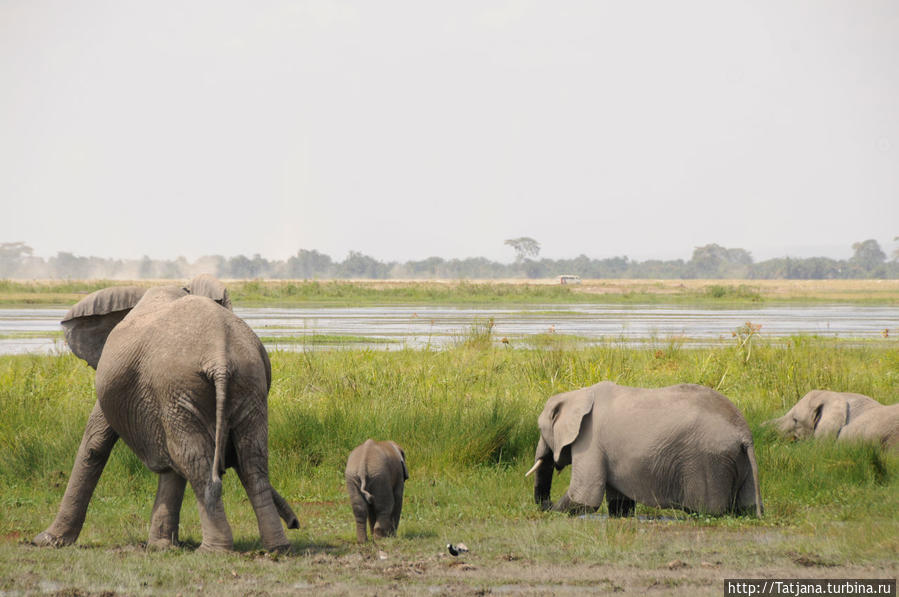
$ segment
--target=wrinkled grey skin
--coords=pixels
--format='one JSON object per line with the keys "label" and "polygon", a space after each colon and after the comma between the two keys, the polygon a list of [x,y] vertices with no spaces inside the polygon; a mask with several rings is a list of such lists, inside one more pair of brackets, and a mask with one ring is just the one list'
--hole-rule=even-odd
{"label": "wrinkled grey skin", "polygon": [[841,441],[866,441],[880,444],[889,448],[899,448],[899,405],[884,406],[872,398],[860,394],[822,390],[812,390],[796,403],[784,416],[767,421],[765,425],[771,426],[781,435],[789,439],[799,440],[811,437],[815,438],[834,437]]}
{"label": "wrinkled grey skin", "polygon": [[[72,351],[96,369],[95,384],[98,398],[90,416],[58,514],[52,524],[32,540],[39,546],[60,546],[75,543],[82,527],[90,498],[114,444],[120,436],[147,466],[160,476],[151,518],[148,547],[165,547],[177,544],[180,512],[186,482],[190,482],[199,506],[204,550],[230,550],[234,544],[221,499],[221,476],[227,467],[235,468],[256,513],[264,548],[274,550],[290,548],[278,515],[292,528],[298,528],[297,518],[285,500],[271,487],[268,477],[267,396],[271,380],[270,363],[265,349],[247,324],[222,305],[227,296],[218,280],[202,278],[200,285],[154,287],[148,290],[135,287],[111,287],[89,295],[73,307],[62,322]],[[188,292],[200,286],[216,300]]]}
{"label": "wrinkled grey skin", "polygon": [[357,541],[363,543],[367,541],[367,524],[371,526],[372,537],[377,538],[395,535],[399,524],[403,499],[404,483],[409,477],[404,451],[393,441],[376,442],[368,439],[350,453],[345,472],[346,483],[355,519]]}
{"label": "wrinkled grey skin", "polygon": [[[724,396],[706,387],[686,384],[656,389],[634,388],[603,381],[593,386],[550,397],[538,421],[541,436],[535,455],[535,501],[545,509],[574,513],[595,511],[606,496],[610,517],[631,515],[637,502],[656,507],[675,508],[715,515],[731,512],[746,512],[761,516],[763,511],[752,437],[747,423],[736,407]],[[554,468],[561,470],[570,463],[572,470],[570,487],[555,505],[549,501]]]}

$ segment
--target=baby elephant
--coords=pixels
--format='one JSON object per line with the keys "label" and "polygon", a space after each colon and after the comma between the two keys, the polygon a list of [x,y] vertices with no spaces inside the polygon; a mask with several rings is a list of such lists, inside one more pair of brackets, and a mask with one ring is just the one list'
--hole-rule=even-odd
{"label": "baby elephant", "polygon": [[409,478],[404,451],[395,442],[389,441],[376,442],[369,439],[349,453],[345,475],[347,487],[356,523],[357,540],[361,543],[367,541],[367,522],[371,527],[373,538],[396,535],[401,513],[405,480]]}

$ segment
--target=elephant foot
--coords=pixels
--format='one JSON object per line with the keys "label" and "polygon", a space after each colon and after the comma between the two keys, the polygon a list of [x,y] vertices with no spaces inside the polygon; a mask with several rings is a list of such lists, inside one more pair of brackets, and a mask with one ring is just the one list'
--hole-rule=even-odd
{"label": "elephant foot", "polygon": [[266,547],[266,550],[273,553],[284,554],[289,554],[292,550],[292,546],[288,541],[288,543],[271,547]]}
{"label": "elephant foot", "polygon": [[567,512],[569,516],[582,516],[594,513],[599,509],[596,507],[580,504],[572,503],[572,505],[568,508]]}
{"label": "elephant foot", "polygon": [[153,551],[163,551],[179,547],[178,541],[166,538],[150,538],[147,543],[147,549]]}
{"label": "elephant foot", "polygon": [[197,550],[198,552],[211,553],[227,553],[233,551],[233,546],[229,545],[211,544],[204,541],[200,545]]}
{"label": "elephant foot", "polygon": [[550,509],[550,510],[568,514],[570,516],[578,516],[593,513],[599,508],[579,503],[572,500],[566,495]]}
{"label": "elephant foot", "polygon": [[58,548],[74,544],[75,538],[54,535],[47,531],[43,531],[32,539],[32,544],[39,547],[51,547]]}

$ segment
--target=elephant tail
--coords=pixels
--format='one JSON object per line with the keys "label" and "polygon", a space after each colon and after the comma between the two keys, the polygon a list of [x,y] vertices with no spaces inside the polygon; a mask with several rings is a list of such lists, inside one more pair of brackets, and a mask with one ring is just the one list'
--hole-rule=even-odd
{"label": "elephant tail", "polygon": [[374,444],[372,440],[370,439],[362,444],[361,449],[360,465],[357,471],[357,476],[359,484],[360,493],[366,502],[370,507],[373,503],[373,496],[370,492],[366,490],[366,482],[369,475],[368,470],[369,456],[369,452]]}
{"label": "elephant tail", "polygon": [[751,438],[744,442],[743,447],[747,454],[750,465],[754,489],[754,494],[755,510],[757,518],[761,518],[763,514],[763,507],[761,497],[758,470],[754,449],[754,445]]}
{"label": "elephant tail", "polygon": [[216,499],[221,496],[222,482],[221,478],[225,471],[225,464],[224,451],[227,441],[227,422],[225,418],[225,402],[227,394],[227,374],[222,371],[216,371],[213,375],[215,389],[216,403],[215,438],[215,447],[211,477],[210,497]]}
{"label": "elephant tail", "polygon": [[373,501],[373,495],[365,489],[366,481],[364,475],[360,480],[360,492],[367,504],[372,505]]}

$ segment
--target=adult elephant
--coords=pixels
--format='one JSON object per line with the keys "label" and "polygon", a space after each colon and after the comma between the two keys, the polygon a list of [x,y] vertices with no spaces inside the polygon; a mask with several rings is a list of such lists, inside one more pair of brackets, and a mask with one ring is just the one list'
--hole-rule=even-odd
{"label": "adult elephant", "polygon": [[899,404],[886,406],[870,397],[855,393],[820,390],[812,390],[801,399],[783,416],[766,422],[765,425],[773,427],[780,435],[790,439],[798,440],[812,437],[817,439],[826,437],[835,438],[841,441],[864,441],[881,444],[885,447],[895,449],[899,448]]}
{"label": "adult elephant", "polygon": [[180,511],[187,480],[196,494],[202,528],[202,550],[229,550],[234,543],[221,498],[221,476],[227,467],[234,467],[255,511],[264,548],[274,551],[290,547],[278,515],[293,529],[299,524],[290,506],[271,486],[268,475],[268,445],[267,396],[271,381],[271,366],[263,345],[245,322],[231,312],[226,289],[215,279],[202,275],[185,287],[164,286],[147,289],[135,287],[112,287],[95,292],[77,303],[62,321],[68,343],[74,353],[96,369],[97,400],[87,424],[59,511],[52,525],[34,538],[35,545],[58,546],[74,543],[82,528],[88,503],[115,442],[120,436],[148,468],[159,474],[158,490],[152,512],[148,545],[159,548],[177,544]]}
{"label": "adult elephant", "polygon": [[[763,511],[752,436],[746,421],[736,407],[724,396],[706,387],[686,384],[656,389],[648,389],[620,386],[611,382],[602,382],[593,386],[550,397],[538,421],[541,436],[536,450],[535,465],[527,474],[536,471],[534,500],[544,508],[572,513],[597,510],[606,495],[610,516],[624,516],[632,513],[636,502],[663,508],[671,507],[715,515],[731,512],[749,512],[761,517]],[[554,467],[559,470],[570,464],[572,469],[570,486],[562,498],[553,505],[549,500]]]}

